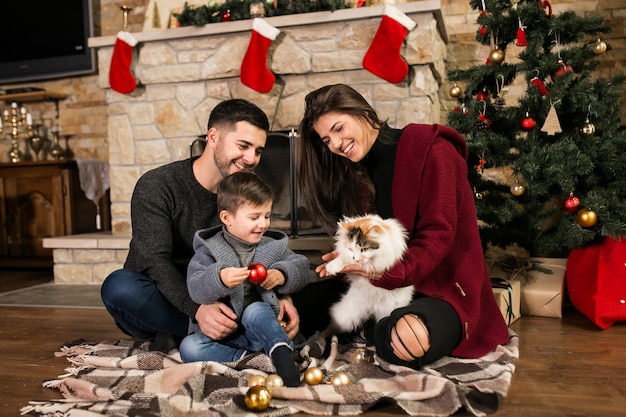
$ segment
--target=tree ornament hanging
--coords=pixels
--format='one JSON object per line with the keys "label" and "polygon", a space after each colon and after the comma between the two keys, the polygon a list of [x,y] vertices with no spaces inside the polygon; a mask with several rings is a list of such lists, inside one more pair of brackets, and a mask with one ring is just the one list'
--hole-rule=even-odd
{"label": "tree ornament hanging", "polygon": [[455,82],[454,84],[450,89],[449,93],[451,97],[455,98],[459,98],[462,94],[462,90]]}
{"label": "tree ornament hanging", "polygon": [[489,56],[489,62],[492,63],[496,64],[500,64],[504,61],[505,57],[505,52],[496,46],[490,53]]}
{"label": "tree ornament hanging", "polygon": [[231,21],[231,13],[230,9],[227,9],[222,12],[220,17],[222,22],[227,22]]}
{"label": "tree ornament hanging", "polygon": [[[542,96],[549,94],[549,90],[546,87],[542,80],[537,77],[539,76],[535,75],[530,81],[530,85],[533,85],[537,87],[539,91]],[[538,74],[538,70],[536,70],[537,72]]]}
{"label": "tree ornament hanging", "polygon": [[591,136],[595,134],[595,129],[596,131],[594,124],[590,122],[589,118],[587,117],[584,124],[583,125],[580,129],[580,131],[584,134],[588,136]]}
{"label": "tree ornament hanging", "polygon": [[551,100],[551,106],[543,126],[542,125],[541,131],[546,133],[552,136],[557,133],[561,133],[562,131],[558,117],[553,103]]}
{"label": "tree ornament hanging", "polygon": [[595,42],[592,47],[593,54],[600,55],[607,51],[607,44],[598,38],[596,42]]}
{"label": "tree ornament hanging", "polygon": [[559,59],[557,64],[557,68],[553,73],[551,76],[553,80],[556,80],[557,78],[569,73],[573,72],[573,67],[564,63],[563,59]]}
{"label": "tree ornament hanging", "polygon": [[580,205],[580,201],[573,193],[569,193],[571,194],[564,200],[563,205],[564,210],[569,213],[575,213],[578,209]]}
{"label": "tree ornament hanging", "polygon": [[491,96],[489,92],[487,90],[485,86],[483,89],[483,90],[476,95],[476,99],[480,101],[487,101]]}
{"label": "tree ornament hanging", "polygon": [[498,74],[496,77],[496,96],[493,101],[494,108],[497,110],[502,111],[506,105],[506,102],[504,97],[509,91],[504,87],[505,80],[503,74]]}
{"label": "tree ornament hanging", "polygon": [[529,131],[533,130],[536,126],[537,124],[535,119],[531,117],[530,116],[528,110],[525,115],[525,116],[520,123],[521,128],[525,131]]}
{"label": "tree ornament hanging", "polygon": [[595,225],[597,221],[597,214],[593,210],[589,209],[580,209],[577,214],[577,223],[581,226],[587,228],[591,227]]}
{"label": "tree ornament hanging", "polygon": [[491,120],[487,118],[484,114],[486,110],[486,103],[487,102],[483,101],[483,109],[480,113],[478,117],[478,121],[476,125],[476,130],[479,132],[483,132],[487,130],[491,124]]}
{"label": "tree ornament hanging", "polygon": [[525,191],[525,187],[516,179],[515,183],[510,187],[510,191],[512,195],[516,196],[521,196]]}
{"label": "tree ornament hanging", "polygon": [[518,26],[516,38],[516,46],[526,46],[528,45],[526,37],[525,28],[526,28],[522,23],[520,18],[518,16]]}
{"label": "tree ornament hanging", "polygon": [[545,9],[546,16],[551,17],[552,15],[552,7],[549,1],[545,0],[539,0],[538,2],[538,6]]}

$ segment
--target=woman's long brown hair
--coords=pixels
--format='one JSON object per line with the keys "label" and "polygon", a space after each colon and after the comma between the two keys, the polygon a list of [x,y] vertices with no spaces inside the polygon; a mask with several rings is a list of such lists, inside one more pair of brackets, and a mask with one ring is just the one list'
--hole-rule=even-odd
{"label": "woman's long brown hair", "polygon": [[376,129],[380,129],[383,123],[369,103],[355,89],[343,84],[336,84],[323,87],[308,94],[305,99],[305,111],[299,127],[299,136],[296,147],[296,169],[298,184],[308,213],[331,235],[335,232],[338,220],[343,216],[353,216],[371,212],[373,205],[374,187],[364,167],[359,163],[354,163],[346,158],[333,154],[315,131],[312,125],[323,115],[332,111],[356,117],[362,123],[367,123]]}

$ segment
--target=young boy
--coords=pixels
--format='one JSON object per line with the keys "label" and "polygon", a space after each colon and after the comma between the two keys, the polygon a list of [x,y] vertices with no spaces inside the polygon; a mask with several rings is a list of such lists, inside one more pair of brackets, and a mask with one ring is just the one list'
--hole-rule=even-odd
{"label": "young boy", "polygon": [[[221,340],[214,340],[203,334],[195,321],[190,320],[189,335],[182,341],[179,351],[184,362],[199,361],[229,362],[238,360],[248,353],[263,351],[271,358],[277,373],[283,380],[286,386],[299,386],[299,373],[291,355],[294,345],[277,319],[280,309],[277,294],[289,294],[304,287],[309,282],[309,268],[307,258],[288,249],[288,236],[281,231],[269,229],[274,192],[260,177],[250,172],[236,172],[223,179],[218,187],[217,196],[218,214],[223,225],[200,230],[195,234],[193,244],[195,252],[188,266],[187,283],[190,296],[195,303],[206,304],[221,300],[233,310],[239,326],[235,333]],[[267,271],[265,279],[258,284],[252,284],[249,280],[250,271],[247,267],[253,263],[264,265]]]}

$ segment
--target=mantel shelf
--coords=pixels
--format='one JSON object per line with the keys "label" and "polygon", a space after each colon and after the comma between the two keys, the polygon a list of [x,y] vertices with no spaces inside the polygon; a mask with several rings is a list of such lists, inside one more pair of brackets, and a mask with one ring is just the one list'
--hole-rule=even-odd
{"label": "mantel shelf", "polygon": [[20,93],[8,94],[4,94],[0,95],[0,100],[7,102],[21,102],[51,101],[55,101],[66,99],[67,95],[59,93],[52,92],[44,90],[39,91],[32,91]]}

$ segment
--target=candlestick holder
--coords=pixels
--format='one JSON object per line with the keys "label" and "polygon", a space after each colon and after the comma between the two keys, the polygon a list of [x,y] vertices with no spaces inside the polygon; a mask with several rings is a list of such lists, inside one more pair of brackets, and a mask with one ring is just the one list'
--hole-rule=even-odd
{"label": "candlestick holder", "polygon": [[0,122],[0,135],[4,133],[5,126],[8,131],[11,143],[10,149],[8,153],[9,159],[12,163],[19,163],[25,161],[32,160],[28,147],[28,143],[26,143],[26,152],[21,152],[19,140],[22,135],[27,138],[31,136],[33,132],[32,125],[32,119],[30,113],[27,113],[25,108],[19,106],[17,102],[12,102],[9,110],[4,110]]}

